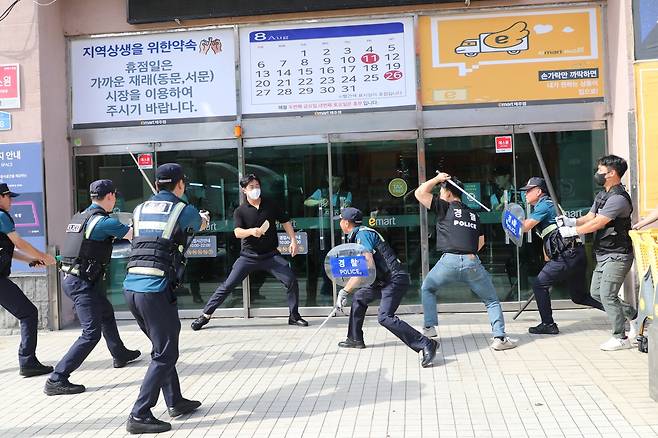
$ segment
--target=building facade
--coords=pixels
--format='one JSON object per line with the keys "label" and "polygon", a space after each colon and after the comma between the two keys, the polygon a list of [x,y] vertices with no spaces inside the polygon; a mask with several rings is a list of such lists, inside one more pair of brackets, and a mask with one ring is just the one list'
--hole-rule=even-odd
{"label": "building facade", "polygon": [[[528,134],[536,136],[563,207],[572,217],[587,213],[596,191],[592,178],[597,157],[609,152],[628,158],[632,168],[625,180],[637,198],[638,159],[636,141],[632,5],[628,0],[604,2],[546,1],[458,1],[371,8],[254,15],[247,5],[238,18],[204,6],[205,1],[191,2],[187,11],[168,9],[168,2],[143,2],[59,0],[48,7],[20,3],[0,25],[0,64],[17,65],[21,98],[19,108],[7,109],[14,121],[11,131],[0,131],[0,143],[14,153],[28,143],[40,145],[43,165],[43,195],[35,197],[35,216],[42,198],[44,214],[43,241],[54,247],[61,246],[69,216],[88,204],[88,183],[99,178],[112,178],[122,193],[116,209],[126,214],[149,195],[156,165],[176,160],[187,169],[189,202],[212,212],[210,231],[194,238],[184,284],[177,292],[182,315],[195,316],[236,259],[240,242],[233,237],[232,212],[240,204],[238,176],[253,172],[262,178],[264,195],[278,200],[290,214],[305,252],[290,261],[299,279],[303,315],[327,315],[335,293],[324,272],[323,256],[342,239],[337,222],[330,219],[348,205],[360,208],[368,220],[391,243],[412,276],[412,286],[403,303],[405,311],[419,312],[421,280],[440,255],[434,247],[434,218],[417,204],[412,190],[440,169],[455,175],[490,212],[479,210],[488,243],[480,254],[507,309],[516,309],[530,295],[532,281],[542,265],[539,237],[527,234],[520,249],[507,240],[500,225],[504,205],[514,201],[529,209],[517,188],[541,171]],[[222,316],[286,316],[285,292],[273,278],[255,275],[236,291],[216,314]],[[117,243],[106,281],[107,292],[120,317],[128,315],[121,293],[128,244]],[[72,320],[73,315],[53,276],[43,294],[52,326]],[[468,289],[456,286],[441,292],[440,310],[482,310],[479,301]],[[18,274],[32,279],[47,274]]]}

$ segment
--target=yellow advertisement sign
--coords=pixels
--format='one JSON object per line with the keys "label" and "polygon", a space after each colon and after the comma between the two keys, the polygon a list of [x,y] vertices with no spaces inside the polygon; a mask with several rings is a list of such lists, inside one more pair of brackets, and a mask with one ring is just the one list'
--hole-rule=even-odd
{"label": "yellow advertisement sign", "polygon": [[482,107],[488,106],[509,107],[567,101],[591,102],[603,100],[604,90],[602,53],[603,47],[600,25],[600,7],[571,9],[566,8],[449,16],[422,16],[419,22],[422,105],[427,109],[441,109],[455,106]]}
{"label": "yellow advertisement sign", "polygon": [[658,98],[658,61],[637,63],[635,67],[637,112],[637,125],[639,201],[640,215],[645,216],[652,210],[658,207],[658,122]]}

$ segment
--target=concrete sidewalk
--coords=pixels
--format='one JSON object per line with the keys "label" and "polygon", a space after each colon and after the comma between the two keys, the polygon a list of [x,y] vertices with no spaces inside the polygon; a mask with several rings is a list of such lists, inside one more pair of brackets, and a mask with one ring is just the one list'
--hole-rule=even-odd
{"label": "concrete sidewalk", "polygon": [[[525,312],[518,321],[511,321],[512,314],[506,314],[508,334],[519,341],[519,348],[498,353],[490,349],[490,328],[485,314],[440,315],[440,350],[433,368],[421,369],[418,356],[377,323],[376,317],[368,317],[365,329],[367,350],[340,350],[335,344],[346,336],[347,318],[333,318],[304,351],[296,351],[322,320],[310,317],[311,328],[288,327],[285,319],[215,319],[201,332],[190,331],[190,320],[184,320],[178,369],[184,396],[204,402],[197,412],[172,421],[173,430],[161,436],[190,437],[372,437],[377,438],[426,437],[658,437],[658,404],[648,397],[647,355],[634,350],[602,352],[598,345],[609,338],[607,322],[602,311],[590,310],[554,312],[562,333],[557,336],[529,336],[526,327],[536,324],[537,312]],[[2,384],[0,437],[75,436],[95,438],[126,435],[124,425],[149,361],[147,356],[123,369],[112,369],[110,356],[103,340],[70,381],[88,386],[86,394],[48,397],[42,391],[46,377],[24,379],[18,375],[17,357],[18,336],[0,336],[0,380]],[[54,365],[79,335],[79,329],[39,333],[38,357],[42,362]],[[149,342],[135,324],[125,323],[119,327],[126,346],[149,353]],[[164,421],[170,421],[162,398],[153,413]],[[421,315],[406,315],[402,317],[417,328],[422,322]]]}

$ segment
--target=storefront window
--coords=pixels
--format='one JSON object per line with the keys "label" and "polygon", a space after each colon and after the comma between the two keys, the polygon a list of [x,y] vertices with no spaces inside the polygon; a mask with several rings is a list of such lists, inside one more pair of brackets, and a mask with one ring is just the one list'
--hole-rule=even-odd
{"label": "storefront window", "polygon": [[[419,204],[412,193],[418,185],[418,164],[416,139],[403,141],[380,141],[331,143],[332,155],[333,176],[341,179],[341,201],[337,207],[336,214],[347,205],[342,198],[349,199],[349,203],[363,212],[365,225],[377,230],[392,247],[411,277],[411,285],[401,304],[420,304],[421,265],[419,210]],[[342,233],[336,220],[334,227],[336,244],[341,243]]]}
{"label": "storefront window", "polygon": [[[301,254],[293,258],[286,256],[299,281],[300,297],[300,306],[325,306],[333,304],[333,286],[324,273],[323,263],[324,255],[331,248],[330,233],[329,209],[325,202],[328,183],[328,157],[326,144],[294,145],[245,148],[246,173],[255,173],[261,180],[262,196],[275,199],[290,216],[296,232],[305,234],[307,241],[307,254]],[[250,306],[254,308],[274,307],[287,308],[287,297],[285,287],[275,278],[264,272],[256,272],[250,276]]]}

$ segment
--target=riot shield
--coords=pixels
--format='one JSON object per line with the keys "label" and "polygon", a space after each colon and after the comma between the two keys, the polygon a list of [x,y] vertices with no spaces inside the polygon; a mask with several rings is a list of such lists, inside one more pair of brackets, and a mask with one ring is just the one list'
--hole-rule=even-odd
{"label": "riot shield", "polygon": [[525,219],[525,211],[521,206],[515,203],[508,203],[503,212],[501,223],[504,231],[512,242],[519,247],[522,247],[523,237],[522,225]]}
{"label": "riot shield", "polygon": [[376,270],[374,265],[369,267],[365,256],[366,250],[362,245],[354,243],[348,243],[336,246],[329,251],[324,261],[324,266],[327,276],[338,285],[342,287],[351,279],[356,277],[360,279],[358,287],[368,286],[374,282],[376,275]]}

